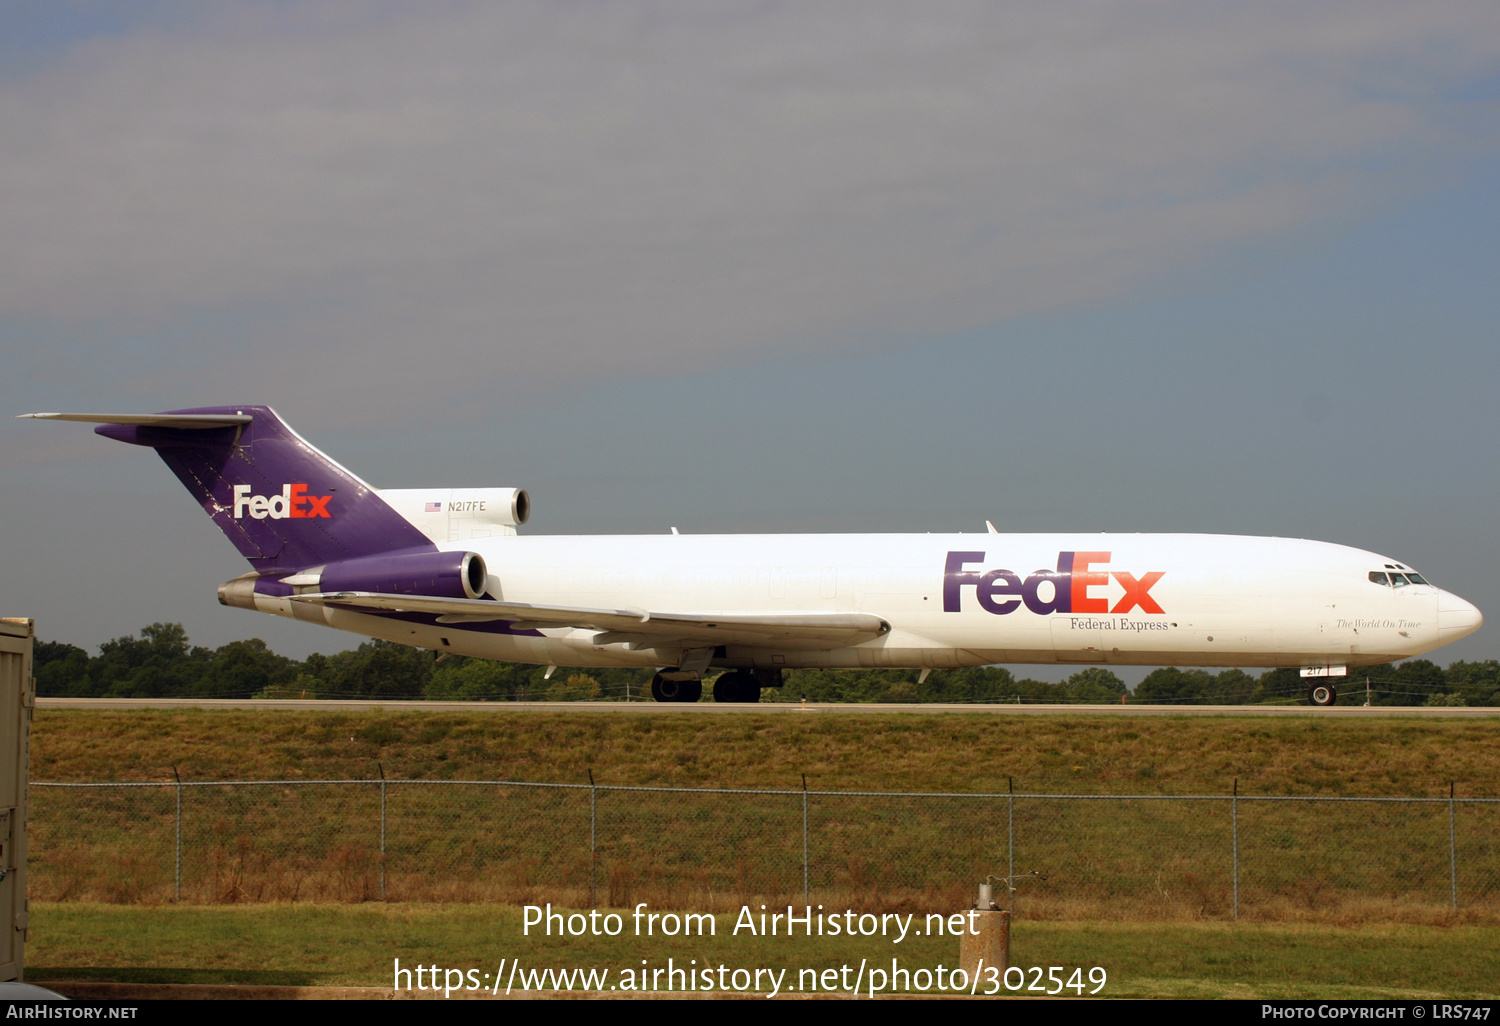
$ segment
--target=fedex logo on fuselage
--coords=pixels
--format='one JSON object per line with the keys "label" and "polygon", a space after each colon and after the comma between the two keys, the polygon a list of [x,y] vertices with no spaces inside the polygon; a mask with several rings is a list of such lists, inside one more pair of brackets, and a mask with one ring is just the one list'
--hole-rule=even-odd
{"label": "fedex logo on fuselage", "polygon": [[240,520],[246,512],[254,519],[313,518],[332,518],[327,506],[332,495],[320,496],[307,494],[307,483],[284,484],[281,493],[268,496],[250,494],[251,486],[246,484],[234,485],[232,517]]}
{"label": "fedex logo on fuselage", "polygon": [[[1093,565],[1110,562],[1111,552],[1059,552],[1056,570],[1039,570],[1024,579],[1007,568],[984,571],[967,569],[968,565],[984,563],[986,553],[977,551],[949,551],[945,562],[943,586],[943,612],[961,612],[962,588],[973,587],[978,606],[991,614],[1006,615],[1024,604],[1032,613],[1127,613],[1138,607],[1142,612],[1159,614],[1165,612],[1148,592],[1164,575],[1164,571],[1151,571],[1138,578],[1129,572],[1092,569]],[[1107,599],[1089,592],[1107,585],[1111,575],[1126,591],[1112,609]]]}

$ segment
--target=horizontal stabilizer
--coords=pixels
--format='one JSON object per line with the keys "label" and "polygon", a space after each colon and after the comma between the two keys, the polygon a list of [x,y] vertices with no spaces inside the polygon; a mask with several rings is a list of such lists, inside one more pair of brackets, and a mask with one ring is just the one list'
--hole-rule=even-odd
{"label": "horizontal stabilizer", "polygon": [[109,414],[45,412],[19,415],[18,419],[24,418],[86,422],[91,423],[188,429],[208,429],[247,424],[251,422],[252,416],[244,414]]}
{"label": "horizontal stabilizer", "polygon": [[524,603],[355,592],[332,592],[292,596],[293,601],[382,611],[438,614],[442,623],[456,623],[508,620],[529,628],[571,628],[596,630],[639,638],[690,640],[706,644],[766,644],[774,641],[800,648],[833,648],[887,633],[891,626],[877,615],[853,613],[799,613],[710,616],[614,609],[536,605]]}

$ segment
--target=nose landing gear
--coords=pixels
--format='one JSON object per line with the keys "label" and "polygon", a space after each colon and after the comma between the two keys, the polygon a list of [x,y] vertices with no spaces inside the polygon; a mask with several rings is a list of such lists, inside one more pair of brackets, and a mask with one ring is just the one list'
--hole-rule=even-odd
{"label": "nose landing gear", "polygon": [[1322,707],[1334,706],[1337,698],[1336,686],[1330,683],[1317,683],[1310,688],[1309,695],[1310,705]]}

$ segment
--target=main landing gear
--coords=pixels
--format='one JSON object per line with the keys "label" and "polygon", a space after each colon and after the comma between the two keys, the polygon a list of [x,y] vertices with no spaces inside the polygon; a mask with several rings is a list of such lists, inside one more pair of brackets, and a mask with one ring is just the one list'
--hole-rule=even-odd
{"label": "main landing gear", "polygon": [[651,681],[651,691],[654,699],[659,702],[697,702],[701,696],[702,690],[701,679],[666,679],[658,672]]}
{"label": "main landing gear", "polygon": [[753,703],[761,701],[761,684],[752,673],[743,671],[731,671],[723,674],[715,681],[713,690],[714,700],[720,703]]}
{"label": "main landing gear", "polygon": [[[780,669],[758,669],[754,670],[731,670],[720,675],[713,684],[713,700],[722,703],[756,703],[760,701],[762,687],[782,687],[783,680]],[[702,694],[702,683],[700,679],[687,676],[685,672],[668,669],[653,676],[650,691],[657,702],[697,702]]]}
{"label": "main landing gear", "polygon": [[1334,706],[1337,698],[1336,688],[1334,684],[1322,682],[1311,686],[1309,693],[1310,705],[1322,707]]}

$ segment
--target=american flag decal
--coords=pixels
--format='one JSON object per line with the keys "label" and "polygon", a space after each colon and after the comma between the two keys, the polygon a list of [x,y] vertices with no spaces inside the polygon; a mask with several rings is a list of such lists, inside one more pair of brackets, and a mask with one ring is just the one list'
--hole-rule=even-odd
{"label": "american flag decal", "polygon": [[425,502],[424,513],[441,512],[441,502]]}

